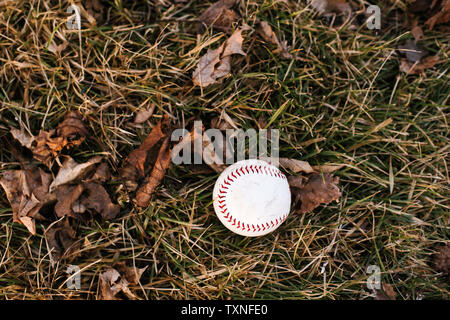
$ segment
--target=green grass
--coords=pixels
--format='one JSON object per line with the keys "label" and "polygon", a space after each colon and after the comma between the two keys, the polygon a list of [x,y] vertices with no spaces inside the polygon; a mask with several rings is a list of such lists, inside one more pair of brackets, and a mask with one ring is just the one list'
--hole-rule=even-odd
{"label": "green grass", "polygon": [[[244,33],[245,57],[233,57],[233,73],[220,84],[201,89],[192,86],[191,76],[200,58],[209,47],[215,48],[225,40],[226,34],[203,49],[204,44],[222,34],[214,29],[196,36],[196,18],[211,4],[195,1],[175,5],[169,0],[148,6],[147,1],[109,2],[109,20],[105,25],[89,26],[85,20],[81,34],[66,29],[64,22],[67,4],[59,1],[21,1],[0,3],[0,171],[20,167],[3,142],[9,139],[8,126],[25,127],[34,133],[56,127],[68,110],[79,110],[97,143],[85,143],[69,152],[77,161],[85,161],[94,154],[104,154],[112,168],[120,167],[122,160],[140,143],[163,114],[171,115],[175,125],[182,126],[184,120],[194,116],[206,125],[224,110],[243,129],[258,128],[259,118],[280,131],[280,156],[309,161],[311,165],[330,163],[346,165],[337,172],[343,194],[341,200],[304,215],[293,213],[278,230],[262,238],[245,238],[229,232],[215,216],[211,201],[213,186],[218,174],[213,172],[198,173],[193,165],[171,166],[147,209],[140,209],[122,200],[117,173],[108,186],[111,196],[123,205],[120,217],[110,222],[94,221],[81,225],[77,232],[82,245],[80,255],[52,267],[43,232],[48,225],[38,223],[36,236],[30,236],[25,227],[12,222],[12,212],[4,193],[0,190],[0,296],[4,299],[28,299],[95,298],[99,296],[98,275],[116,261],[148,268],[133,291],[138,297],[152,299],[372,299],[366,285],[367,265],[378,265],[383,272],[382,281],[392,284],[398,299],[449,299],[450,288],[444,277],[432,269],[430,261],[435,245],[449,241],[449,93],[449,48],[448,27],[439,25],[430,31],[425,29],[421,45],[431,54],[438,54],[442,62],[422,75],[406,76],[400,73],[397,45],[412,37],[404,25],[392,24],[388,18],[378,33],[365,28],[333,27],[306,7],[306,1],[245,1],[236,7],[243,21],[254,29]],[[280,40],[285,39],[298,60],[284,60],[254,32],[257,19],[269,21]],[[82,268],[82,291],[66,290],[66,269],[72,263]],[[152,103],[157,107],[149,122],[137,127],[131,125],[136,111],[146,108]],[[403,16],[406,1],[379,1],[383,14],[387,15],[398,9]],[[60,56],[47,50],[51,37],[57,46],[67,41],[67,47]],[[133,16],[136,12],[149,13],[143,21]]]}

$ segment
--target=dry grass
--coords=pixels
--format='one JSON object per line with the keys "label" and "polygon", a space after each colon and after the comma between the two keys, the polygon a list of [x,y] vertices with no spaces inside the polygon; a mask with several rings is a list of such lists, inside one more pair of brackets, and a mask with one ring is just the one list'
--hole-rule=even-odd
{"label": "dry grass", "polygon": [[[33,133],[56,126],[68,110],[79,110],[99,143],[85,143],[70,153],[76,160],[83,161],[95,154],[104,154],[113,168],[118,167],[126,155],[141,142],[152,127],[166,112],[179,127],[191,116],[207,122],[224,110],[243,128],[257,128],[260,119],[281,131],[280,155],[309,161],[313,165],[325,163],[346,164],[338,173],[344,194],[340,202],[316,209],[313,214],[293,215],[275,232],[261,238],[246,238],[232,234],[216,218],[211,202],[212,190],[217,174],[210,172],[198,173],[194,167],[172,165],[148,208],[141,210],[122,199],[117,176],[109,185],[110,194],[123,205],[121,217],[111,222],[92,221],[78,230],[82,248],[74,261],[64,260],[52,268],[44,235],[45,224],[38,225],[37,236],[30,236],[24,227],[12,222],[12,212],[2,190],[0,194],[0,296],[4,299],[95,299],[98,295],[98,274],[117,260],[139,267],[149,266],[138,285],[131,289],[138,297],[152,299],[223,299],[252,298],[275,299],[371,299],[366,284],[368,265],[378,265],[383,272],[382,281],[392,284],[400,299],[448,299],[450,289],[444,278],[430,267],[430,259],[435,245],[449,240],[449,143],[448,110],[449,28],[441,25],[426,33],[422,44],[430,53],[439,55],[443,62],[420,76],[399,75],[397,45],[411,36],[403,26],[386,19],[381,32],[375,33],[363,27],[353,31],[347,26],[333,28],[306,6],[306,1],[241,1],[238,9],[243,21],[255,29],[257,19],[269,21],[280,40],[285,38],[299,60],[284,60],[252,30],[245,34],[244,47],[249,55],[234,59],[233,74],[220,84],[202,90],[192,86],[191,75],[206,47],[216,47],[226,36],[212,29],[197,37],[195,19],[209,4],[197,0],[177,5],[170,1],[106,1],[105,21],[94,27],[84,21],[82,32],[68,30],[65,24],[67,3],[62,1],[0,1],[0,171],[19,167],[4,143],[11,138],[7,127],[23,127]],[[78,265],[82,271],[82,291],[68,290],[65,284],[68,264]],[[402,16],[407,1],[378,1],[385,16]],[[142,126],[132,126],[133,114],[154,104],[155,109],[153,117]],[[363,0],[354,3],[362,9]]]}

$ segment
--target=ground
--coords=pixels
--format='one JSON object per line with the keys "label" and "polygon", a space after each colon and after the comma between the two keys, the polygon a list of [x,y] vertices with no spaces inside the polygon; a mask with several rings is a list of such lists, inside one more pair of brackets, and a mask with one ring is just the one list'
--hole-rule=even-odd
{"label": "ground", "polygon": [[[215,216],[211,196],[218,173],[189,165],[171,165],[147,208],[140,208],[118,196],[120,181],[115,170],[106,187],[114,201],[122,206],[120,216],[112,221],[93,220],[79,226],[77,233],[81,246],[74,258],[63,260],[52,266],[44,233],[49,224],[38,222],[36,235],[32,236],[24,226],[12,221],[12,210],[4,192],[0,189],[0,297],[4,299],[94,299],[99,297],[99,275],[116,262],[140,268],[147,267],[139,282],[129,288],[138,299],[373,299],[372,291],[367,288],[368,266],[380,267],[382,283],[391,285],[398,299],[449,299],[450,287],[444,275],[433,269],[432,258],[438,245],[449,242],[449,159],[448,112],[449,28],[439,24],[430,30],[425,26],[421,45],[431,55],[438,55],[442,62],[418,75],[407,75],[399,70],[401,56],[396,47],[413,37],[405,25],[407,1],[373,1],[382,8],[381,30],[370,30],[365,26],[339,25],[339,20],[320,16],[304,1],[240,1],[234,10],[241,16],[235,26],[245,23],[252,29],[244,32],[243,48],[247,55],[233,57],[231,74],[216,84],[203,88],[193,85],[192,76],[197,64],[208,48],[216,48],[228,37],[226,33],[210,28],[197,35],[197,17],[212,3],[201,1],[105,1],[97,14],[97,27],[84,18],[82,33],[66,28],[68,3],[60,1],[0,1],[0,171],[20,168],[5,141],[12,141],[9,127],[25,128],[33,134],[56,127],[68,111],[78,110],[96,141],[90,140],[67,152],[80,163],[95,155],[103,155],[113,169],[119,167],[126,156],[140,143],[165,113],[179,126],[193,116],[207,125],[224,110],[243,129],[258,129],[261,125],[280,130],[280,155],[319,164],[344,164],[336,173],[342,193],[340,200],[305,214],[292,213],[281,227],[267,236],[255,238],[239,236],[228,231]],[[257,21],[268,21],[280,41],[286,40],[293,58],[283,58],[275,46],[264,41],[257,33]],[[81,268],[81,291],[66,288],[67,269],[71,264]],[[135,114],[155,105],[153,116],[141,125],[133,125]],[[364,1],[353,1],[360,22]]]}

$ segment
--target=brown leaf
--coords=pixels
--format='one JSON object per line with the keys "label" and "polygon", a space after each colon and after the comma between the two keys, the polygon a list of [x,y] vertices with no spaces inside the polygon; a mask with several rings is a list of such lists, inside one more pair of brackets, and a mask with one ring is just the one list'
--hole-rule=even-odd
{"label": "brown leaf", "polygon": [[31,149],[33,153],[33,157],[37,160],[43,163],[48,167],[51,167],[51,163],[52,159],[59,155],[62,149],[65,147],[66,143],[65,139],[62,137],[54,136],[56,130],[46,131],[40,130],[39,134],[35,138],[36,146]]}
{"label": "brown leaf", "polygon": [[94,24],[98,24],[103,22],[104,7],[100,0],[83,0],[84,4],[86,8],[87,13],[93,18],[94,18]]}
{"label": "brown leaf", "polygon": [[88,182],[75,185],[61,185],[56,191],[58,201],[55,206],[55,212],[58,217],[70,216],[71,217],[82,220],[88,220],[92,217],[90,216],[81,215],[87,211],[100,214],[104,220],[109,220],[115,218],[120,211],[120,207],[112,202],[107,192],[103,186],[94,182]]}
{"label": "brown leaf", "polygon": [[25,147],[31,150],[35,159],[43,163],[50,168],[53,159],[58,156],[64,148],[69,148],[81,144],[88,135],[88,131],[81,120],[81,116],[76,112],[69,112],[65,117],[63,121],[59,124],[57,128],[49,131],[40,130],[38,136],[33,136],[26,133],[22,130],[15,129],[11,129],[11,134]]}
{"label": "brown leaf", "polygon": [[51,175],[36,167],[31,167],[24,170],[10,170],[4,171],[0,180],[0,184],[5,191],[8,201],[10,202],[13,213],[13,221],[24,224],[33,235],[35,234],[34,219],[43,220],[45,219],[39,214],[39,210],[45,205],[51,202],[55,201],[55,197],[48,193],[49,186],[51,182]]}
{"label": "brown leaf", "polygon": [[150,109],[146,109],[138,111],[135,117],[134,122],[136,124],[141,124],[147,121],[152,115],[154,111],[155,105],[153,105]]}
{"label": "brown leaf", "polygon": [[152,130],[150,133],[138,148],[132,151],[125,160],[123,166],[119,169],[119,173],[125,181],[127,188],[131,191],[137,190],[138,180],[145,176],[145,164],[150,150],[162,139],[168,135],[170,120],[166,115]]}
{"label": "brown leaf", "polygon": [[80,203],[87,209],[93,210],[101,215],[104,220],[109,220],[114,219],[118,215],[120,211],[120,207],[117,205],[112,203],[109,196],[107,192],[103,186],[97,183],[89,182],[89,183],[83,183],[84,191],[80,199]]}
{"label": "brown leaf", "polygon": [[127,285],[134,285],[138,284],[141,277],[143,273],[147,267],[139,269],[140,268],[127,267],[125,262],[120,262],[115,264],[104,272],[100,274],[99,278],[101,298],[105,300],[115,300],[117,294],[121,291],[126,294],[128,298],[135,299],[136,297],[130,290]]}
{"label": "brown leaf", "polygon": [[229,74],[230,68],[228,70],[224,69],[227,68],[226,63],[222,65],[220,70],[216,73],[216,66],[220,61],[220,56],[223,51],[223,43],[220,47],[214,50],[208,49],[207,53],[200,59],[196,69],[193,74],[193,80],[194,84],[199,86],[204,87],[208,86],[212,84],[218,83],[217,79],[218,75],[223,76],[224,73]]}
{"label": "brown leaf", "polygon": [[406,59],[401,59],[400,62],[400,68],[399,66],[400,71],[409,74],[415,75],[424,73],[426,69],[434,67],[437,64],[442,63],[442,61],[440,61],[438,56],[430,56],[425,58],[420,61],[415,63],[411,62]]}
{"label": "brown leaf", "polygon": [[77,253],[80,246],[80,243],[76,241],[76,232],[70,224],[69,220],[70,219],[66,218],[62,221],[60,221],[53,225],[46,231],[45,236],[47,240],[49,247],[51,251],[51,256],[55,263],[63,258],[73,255],[73,258],[77,256],[76,252]]}
{"label": "brown leaf", "polygon": [[296,176],[290,175],[292,176],[288,176],[288,182],[290,187],[293,188],[304,188],[305,184],[306,184],[307,178],[302,176]]}
{"label": "brown leaf", "polygon": [[303,188],[299,189],[294,189],[292,194],[295,194],[297,200],[301,201],[301,206],[300,213],[304,213],[311,212],[317,207],[321,204],[329,204],[331,201],[340,199],[341,193],[337,185],[339,180],[339,177],[334,177],[330,174],[324,174],[323,176],[320,174],[312,174]]}
{"label": "brown leaf", "polygon": [[163,142],[159,151],[158,157],[150,175],[144,181],[143,185],[139,189],[136,196],[136,202],[138,206],[144,207],[148,206],[149,201],[152,194],[163,178],[168,167],[169,167],[171,159],[171,151],[169,147],[169,138],[171,137],[166,137]]}
{"label": "brown leaf", "polygon": [[82,143],[88,135],[89,133],[83,121],[81,115],[77,112],[74,111],[67,113],[63,121],[57,126],[56,131],[56,135],[65,139],[65,145],[68,147],[76,146]]}
{"label": "brown leaf", "polygon": [[49,190],[51,192],[61,185],[69,183],[73,183],[80,179],[84,177],[89,170],[90,170],[98,163],[102,160],[102,156],[96,156],[83,163],[79,164],[69,156],[64,162],[63,165],[59,170],[55,178],[51,184]]}
{"label": "brown leaf", "polygon": [[449,242],[445,245],[441,245],[437,247],[437,253],[433,255],[433,267],[436,271],[441,272],[445,275],[449,276],[449,280],[450,278],[450,242]]}
{"label": "brown leaf", "polygon": [[303,172],[308,173],[313,173],[314,169],[312,168],[308,162],[295,159],[283,158],[279,158],[279,163],[283,168],[288,169],[294,172],[295,173]]}
{"label": "brown leaf", "polygon": [[227,41],[215,50],[209,49],[205,55],[200,58],[198,65],[192,76],[194,84],[203,87],[220,82],[217,80],[228,75],[231,69],[231,55],[235,54],[246,55],[242,48],[243,39],[242,32],[248,28],[246,27],[242,27],[234,32]]}
{"label": "brown leaf", "polygon": [[257,30],[258,32],[266,42],[276,45],[283,58],[288,59],[292,59],[293,57],[289,52],[285,42],[281,43],[278,39],[275,33],[272,29],[268,22],[264,21],[259,22],[259,27]]}
{"label": "brown leaf", "polygon": [[436,24],[447,23],[450,21],[450,0],[442,0],[441,5],[440,11],[428,19],[424,24],[428,25],[430,30],[433,29]]}
{"label": "brown leaf", "polygon": [[310,5],[322,15],[325,15],[334,12],[343,14],[348,18],[350,18],[352,14],[352,9],[350,5],[348,4],[346,0],[312,0]]}
{"label": "brown leaf", "polygon": [[237,20],[237,15],[231,8],[234,4],[236,0],[219,0],[206,10],[202,14],[198,19],[200,24],[197,28],[197,33],[203,33],[203,25],[210,26],[219,30],[226,32],[231,32],[232,28],[232,24]]}
{"label": "brown leaf", "polygon": [[11,128],[10,131],[13,137],[20,142],[21,145],[31,150],[32,144],[35,140],[34,136],[31,135],[27,133],[23,130],[20,130],[15,128]]}
{"label": "brown leaf", "polygon": [[392,286],[389,284],[383,282],[382,285],[382,289],[380,290],[376,290],[375,295],[375,300],[396,300],[396,294]]}
{"label": "brown leaf", "polygon": [[416,42],[420,40],[423,36],[423,31],[421,27],[417,26],[416,26],[411,29],[411,34],[413,35]]}
{"label": "brown leaf", "polygon": [[73,209],[74,204],[80,197],[84,190],[83,185],[79,184],[77,185],[63,185],[59,187],[56,191],[56,195],[58,200],[55,206],[55,212],[58,217],[62,217],[67,216],[72,217],[77,219],[88,220],[82,217],[78,214],[79,212],[75,213]]}

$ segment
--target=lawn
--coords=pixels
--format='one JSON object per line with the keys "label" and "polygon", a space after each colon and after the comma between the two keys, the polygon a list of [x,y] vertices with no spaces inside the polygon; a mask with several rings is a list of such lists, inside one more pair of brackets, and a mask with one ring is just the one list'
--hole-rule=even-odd
{"label": "lawn", "polygon": [[[120,215],[109,221],[98,218],[76,224],[76,238],[79,249],[54,262],[45,234],[50,222],[37,221],[35,236],[13,219],[12,207],[0,187],[0,298],[5,299],[96,299],[101,298],[100,275],[116,263],[146,269],[137,283],[128,285],[132,295],[118,294],[119,298],[160,299],[374,299],[374,293],[367,286],[369,265],[380,269],[383,286],[392,287],[396,299],[450,299],[449,277],[432,263],[439,246],[449,243],[449,105],[450,30],[447,24],[437,24],[430,30],[422,13],[410,13],[407,0],[371,1],[381,7],[381,30],[370,29],[364,24],[367,1],[352,1],[351,22],[338,15],[322,16],[304,0],[241,0],[232,7],[238,16],[232,28],[249,25],[243,33],[243,55],[233,55],[231,73],[216,84],[204,87],[194,85],[191,77],[206,49],[215,49],[229,37],[229,33],[208,26],[199,31],[197,19],[213,2],[207,1],[75,1],[90,12],[96,23],[81,14],[82,30],[71,29],[66,25],[68,2],[51,0],[0,0],[0,172],[22,168],[13,146],[25,154],[9,132],[12,127],[34,134],[56,128],[69,111],[79,111],[91,137],[64,153],[80,163],[100,154],[111,168],[112,176],[104,185],[114,203],[120,206]],[[278,128],[280,135],[280,156],[306,161],[313,165],[343,165],[334,175],[340,178],[341,199],[302,214],[293,208],[287,220],[275,231],[263,237],[242,237],[226,229],[217,218],[212,203],[212,191],[219,174],[205,165],[170,165],[147,207],[136,206],[133,193],[126,192],[117,169],[165,115],[179,128],[195,119],[201,120],[206,128],[225,112],[240,129]],[[440,62],[418,74],[407,74],[400,69],[404,56],[397,47],[413,37],[410,26],[415,18],[424,33],[418,43],[429,56],[438,56]],[[282,57],[276,45],[266,42],[257,31],[260,21],[268,22],[280,42],[286,41],[291,58]],[[81,290],[68,289],[70,265],[81,269]],[[154,109],[150,119],[136,125],[135,117],[140,111]]]}

